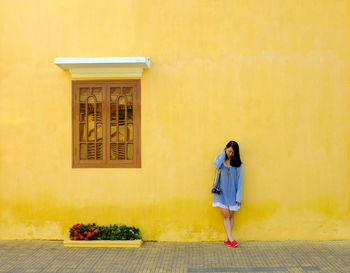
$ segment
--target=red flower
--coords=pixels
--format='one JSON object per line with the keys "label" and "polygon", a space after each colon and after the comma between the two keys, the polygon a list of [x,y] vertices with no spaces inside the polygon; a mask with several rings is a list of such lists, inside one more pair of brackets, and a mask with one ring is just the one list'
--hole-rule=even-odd
{"label": "red flower", "polygon": [[85,238],[85,240],[88,240],[88,238]]}
{"label": "red flower", "polygon": [[98,230],[96,229],[93,231],[96,233],[98,233]]}

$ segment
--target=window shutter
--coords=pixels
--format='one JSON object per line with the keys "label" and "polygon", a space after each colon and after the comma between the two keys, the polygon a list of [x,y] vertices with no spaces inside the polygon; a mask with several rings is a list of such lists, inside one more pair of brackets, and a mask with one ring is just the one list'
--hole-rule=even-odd
{"label": "window shutter", "polygon": [[114,81],[72,81],[73,115],[73,167],[141,167],[140,142],[140,80],[116,80]]}

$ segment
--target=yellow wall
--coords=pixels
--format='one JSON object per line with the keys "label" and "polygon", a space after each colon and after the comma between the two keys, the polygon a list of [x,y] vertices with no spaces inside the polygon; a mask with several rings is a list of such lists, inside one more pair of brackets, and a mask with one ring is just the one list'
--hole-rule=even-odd
{"label": "yellow wall", "polygon": [[[349,85],[350,1],[299,1],[295,0],[267,1],[227,0],[145,1],[85,0],[45,1],[2,1],[0,5],[0,91],[0,239],[68,239],[68,228],[78,222],[104,224],[125,224],[140,227],[144,240],[177,241],[207,241],[224,239],[224,230],[219,209],[211,207],[212,197],[210,190],[214,174],[213,159],[231,138],[239,143],[244,166],[242,209],[235,215],[234,238],[238,240],[333,239],[350,239],[350,187],[349,183],[350,145]],[[71,97],[71,75],[54,64],[54,57],[106,57],[110,56],[145,56],[151,58],[151,69],[145,71],[141,80],[142,117],[142,169],[71,169],[72,134]]]}

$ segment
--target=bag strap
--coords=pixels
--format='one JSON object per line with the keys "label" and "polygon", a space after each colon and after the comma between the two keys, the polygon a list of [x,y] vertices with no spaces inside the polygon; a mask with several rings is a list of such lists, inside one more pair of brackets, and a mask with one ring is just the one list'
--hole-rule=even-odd
{"label": "bag strap", "polygon": [[[216,169],[218,170],[214,169],[216,170],[216,175],[214,176],[213,187],[214,187],[217,176],[220,175],[221,172],[220,169]],[[218,187],[220,184],[220,178],[219,180],[218,183],[219,181]]]}

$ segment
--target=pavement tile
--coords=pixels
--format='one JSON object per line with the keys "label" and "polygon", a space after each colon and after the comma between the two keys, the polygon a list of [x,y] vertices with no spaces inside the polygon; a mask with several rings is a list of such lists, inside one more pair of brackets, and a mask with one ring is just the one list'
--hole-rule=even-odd
{"label": "pavement tile", "polygon": [[140,248],[94,248],[64,247],[62,241],[31,240],[0,240],[0,272],[14,272],[18,273],[33,272],[53,272],[62,273],[89,272],[162,273],[183,273],[206,272],[216,273],[233,272],[306,272],[310,273],[319,272],[350,273],[350,241],[242,241],[237,248],[227,247],[221,242],[144,242]]}

